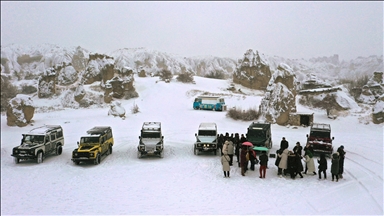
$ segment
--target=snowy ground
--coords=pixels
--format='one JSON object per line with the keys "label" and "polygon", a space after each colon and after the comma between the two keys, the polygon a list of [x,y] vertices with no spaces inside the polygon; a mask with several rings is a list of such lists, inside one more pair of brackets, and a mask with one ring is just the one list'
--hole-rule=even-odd
{"label": "snowy ground", "polygon": [[[260,214],[264,215],[281,214],[322,214],[359,214],[383,215],[383,125],[363,124],[358,120],[367,114],[356,113],[333,120],[326,118],[325,111],[314,111],[298,105],[298,112],[315,112],[315,122],[331,123],[335,147],[345,145],[346,155],[344,179],[337,182],[331,182],[330,168],[327,172],[328,179],[319,181],[317,176],[305,175],[303,179],[278,178],[274,158],[270,158],[266,178],[260,179],[257,171],[249,171],[244,178],[236,165],[231,168],[231,178],[223,178],[220,157],[209,154],[196,156],[192,152],[198,125],[202,122],[217,122],[219,133],[246,133],[246,129],[250,122],[236,121],[225,117],[226,112],[192,110],[193,97],[201,92],[193,90],[223,93],[229,107],[236,106],[245,109],[259,106],[261,98],[260,92],[241,89],[250,95],[234,94],[225,90],[230,85],[229,81],[210,79],[195,77],[196,84],[154,82],[159,78],[143,78],[135,77],[135,85],[140,98],[121,102],[128,114],[125,120],[108,116],[108,108],[86,109],[69,109],[45,113],[34,113],[34,125],[21,128],[6,126],[6,115],[1,115],[1,215],[48,214],[52,215],[113,214],[178,214],[196,215],[209,214]],[[31,161],[15,164],[11,155],[12,148],[20,143],[21,134],[43,124],[61,124],[64,130],[65,144],[62,155],[47,157],[41,165]],[[76,143],[86,130],[99,125],[112,126],[115,142],[113,154],[107,157],[98,165],[85,164],[76,166],[71,160],[71,151],[77,147]],[[139,132],[144,121],[161,121],[165,140],[165,158],[137,158],[137,149]],[[304,144],[309,131],[308,127],[287,127],[272,125],[273,148],[271,152],[275,152],[282,137],[286,137],[290,144],[289,149],[298,141]],[[140,113],[134,114],[129,113],[134,102],[140,107]],[[328,160],[328,168],[332,164]]]}

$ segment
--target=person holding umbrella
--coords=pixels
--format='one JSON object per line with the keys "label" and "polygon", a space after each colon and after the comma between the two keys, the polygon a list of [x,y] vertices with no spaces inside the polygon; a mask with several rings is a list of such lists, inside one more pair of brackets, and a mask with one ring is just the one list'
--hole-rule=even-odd
{"label": "person holding umbrella", "polygon": [[248,163],[247,158],[246,160],[247,148],[246,146],[242,146],[241,149],[240,154],[240,158],[241,174],[243,176],[245,176],[246,168],[246,167]]}

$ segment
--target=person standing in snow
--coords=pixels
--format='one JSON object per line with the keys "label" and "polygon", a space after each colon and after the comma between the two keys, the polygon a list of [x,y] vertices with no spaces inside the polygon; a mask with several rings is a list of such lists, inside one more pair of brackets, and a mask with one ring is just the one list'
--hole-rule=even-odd
{"label": "person standing in snow", "polygon": [[331,168],[332,180],[333,182],[334,180],[335,176],[336,178],[336,182],[338,182],[339,170],[339,154],[340,153],[336,152],[332,154]]}
{"label": "person standing in snow", "polygon": [[233,164],[234,147],[233,143],[230,139],[227,146],[227,151],[228,155],[230,158],[230,166],[234,165]]}
{"label": "person standing in snow", "polygon": [[266,151],[262,151],[261,155],[259,157],[260,169],[259,167],[260,178],[265,178],[267,166],[268,166],[268,156],[266,155]]}
{"label": "person standing in snow", "polygon": [[297,152],[301,157],[302,155],[302,149],[303,149],[301,145],[300,146],[300,142],[297,142],[295,148],[294,146],[293,151],[296,155]]}
{"label": "person standing in snow", "polygon": [[[314,152],[313,150],[313,147],[311,146],[310,145],[308,142],[304,148],[304,157],[306,156],[308,151],[311,152],[312,156]],[[306,164],[305,165],[305,169],[304,174],[306,174],[308,170],[308,168]]]}
{"label": "person standing in snow", "polygon": [[312,153],[308,150],[307,150],[304,158],[305,164],[306,162],[307,171],[303,173],[306,174],[308,170],[309,173],[313,173],[314,175],[318,174],[315,172],[315,167]]}
{"label": "person standing in snow", "polygon": [[320,159],[317,160],[317,161],[319,165],[318,167],[319,179],[321,179],[321,173],[323,173],[324,177],[325,180],[326,178],[327,162],[326,158],[324,153],[321,153],[320,155]]}
{"label": "person standing in snow", "polygon": [[228,149],[229,141],[227,138],[227,141],[226,139],[222,148],[222,155],[227,154],[228,154]]}
{"label": "person standing in snow", "polygon": [[255,169],[255,168],[256,152],[251,148],[248,149],[249,156],[250,166],[250,170],[254,171]]}
{"label": "person standing in snow", "polygon": [[337,150],[337,151],[339,154],[339,179],[342,179],[343,177],[344,164],[344,161],[346,152],[344,151],[344,147],[342,144]]}
{"label": "person standing in snow", "polygon": [[222,155],[221,157],[221,161],[222,167],[224,174],[224,178],[230,178],[230,156],[229,158],[228,154],[224,153],[223,157]]}
{"label": "person standing in snow", "polygon": [[278,154],[278,157],[280,157],[280,161],[278,166],[279,168],[279,177],[282,177],[282,173],[284,170],[285,172],[287,168],[288,158],[288,153],[289,151],[287,147],[286,149],[285,149],[280,153],[282,154]]}
{"label": "person standing in snow", "polygon": [[303,165],[301,161],[302,157],[297,151],[295,154],[296,163],[295,178],[298,175],[300,175],[301,178],[303,178],[303,175],[301,173],[303,170]]}
{"label": "person standing in snow", "polygon": [[243,176],[245,176],[246,168],[246,167],[248,164],[248,162],[246,158],[247,153],[247,149],[246,146],[242,146],[240,153],[240,158],[241,174]]}
{"label": "person standing in snow", "polygon": [[283,150],[288,148],[289,147],[289,143],[288,142],[285,138],[286,137],[283,137],[280,144],[280,149],[282,149]]}
{"label": "person standing in snow", "polygon": [[291,151],[288,152],[287,166],[287,170],[290,175],[291,178],[294,179],[295,179],[295,174],[297,167],[296,159],[296,155]]}
{"label": "person standing in snow", "polygon": [[217,135],[217,144],[220,151],[220,154],[223,155],[222,150],[222,149],[224,142],[224,138],[223,134],[219,134],[221,135]]}
{"label": "person standing in snow", "polygon": [[239,134],[237,133],[235,133],[234,142],[233,142],[235,150],[235,153],[237,160],[238,163],[239,161],[240,146],[240,144],[241,146]]}

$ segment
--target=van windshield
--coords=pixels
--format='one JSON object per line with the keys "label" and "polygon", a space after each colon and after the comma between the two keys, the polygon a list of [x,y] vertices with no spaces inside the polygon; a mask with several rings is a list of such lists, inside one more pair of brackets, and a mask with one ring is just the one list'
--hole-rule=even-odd
{"label": "van windshield", "polygon": [[99,137],[82,137],[80,141],[80,143],[99,143]]}
{"label": "van windshield", "polygon": [[142,132],[141,135],[142,138],[160,138],[161,136],[160,132]]}
{"label": "van windshield", "polygon": [[265,137],[265,131],[261,130],[249,130],[248,132],[248,136],[254,136],[261,137]]}
{"label": "van windshield", "polygon": [[198,133],[199,136],[216,136],[216,131],[212,130],[199,130]]}
{"label": "van windshield", "polygon": [[42,135],[25,135],[24,140],[22,140],[26,143],[31,145],[32,144],[34,145],[40,143],[40,144],[44,143],[44,137],[46,136]]}

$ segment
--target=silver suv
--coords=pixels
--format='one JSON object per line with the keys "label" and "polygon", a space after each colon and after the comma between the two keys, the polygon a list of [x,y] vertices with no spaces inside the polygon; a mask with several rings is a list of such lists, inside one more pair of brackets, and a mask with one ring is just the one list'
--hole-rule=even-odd
{"label": "silver suv", "polygon": [[216,156],[217,154],[218,147],[217,142],[217,127],[215,123],[201,123],[199,126],[197,135],[195,132],[196,141],[194,144],[194,154],[197,155],[202,151],[205,152],[213,152]]}
{"label": "silver suv", "polygon": [[141,134],[139,137],[138,154],[138,158],[143,158],[141,157],[151,155],[158,156],[163,159],[164,153],[164,147],[163,143],[164,137],[162,134],[161,122],[144,122],[141,130]]}

